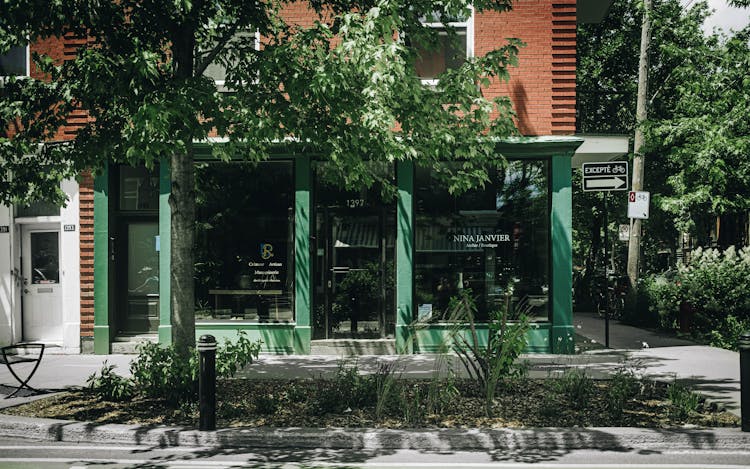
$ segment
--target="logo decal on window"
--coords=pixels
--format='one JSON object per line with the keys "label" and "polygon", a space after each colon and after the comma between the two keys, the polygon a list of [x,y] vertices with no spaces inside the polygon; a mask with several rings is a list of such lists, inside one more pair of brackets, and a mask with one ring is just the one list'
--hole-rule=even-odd
{"label": "logo decal on window", "polygon": [[261,257],[264,261],[265,260],[269,259],[274,256],[273,249],[273,245],[269,243],[261,243],[260,246],[260,251]]}

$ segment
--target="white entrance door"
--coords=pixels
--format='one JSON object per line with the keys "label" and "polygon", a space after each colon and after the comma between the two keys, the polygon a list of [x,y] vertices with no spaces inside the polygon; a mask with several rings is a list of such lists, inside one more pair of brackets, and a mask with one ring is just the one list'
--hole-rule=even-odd
{"label": "white entrance door", "polygon": [[63,330],[60,276],[60,234],[59,229],[35,229],[24,227],[22,238],[22,265],[24,282],[23,289],[23,341],[63,342]]}

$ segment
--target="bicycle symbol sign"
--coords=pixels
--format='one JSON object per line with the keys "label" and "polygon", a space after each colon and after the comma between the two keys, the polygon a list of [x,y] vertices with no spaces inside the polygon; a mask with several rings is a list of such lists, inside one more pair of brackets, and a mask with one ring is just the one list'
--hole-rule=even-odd
{"label": "bicycle symbol sign", "polygon": [[628,190],[628,161],[610,161],[608,162],[601,162],[583,163],[582,167],[583,173],[583,187],[584,191],[623,191]]}

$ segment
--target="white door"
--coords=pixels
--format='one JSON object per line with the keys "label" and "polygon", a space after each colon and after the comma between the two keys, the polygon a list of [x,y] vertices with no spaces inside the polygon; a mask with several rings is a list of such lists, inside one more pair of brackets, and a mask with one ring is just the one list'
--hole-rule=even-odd
{"label": "white door", "polygon": [[63,342],[63,331],[60,276],[60,233],[58,229],[35,229],[25,226],[22,237],[23,301],[23,341]]}

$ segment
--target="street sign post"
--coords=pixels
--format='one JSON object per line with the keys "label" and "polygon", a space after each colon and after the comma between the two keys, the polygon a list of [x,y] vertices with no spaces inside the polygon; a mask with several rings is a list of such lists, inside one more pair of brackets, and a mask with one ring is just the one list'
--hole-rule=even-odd
{"label": "street sign post", "polygon": [[629,189],[628,178],[628,161],[611,161],[609,162],[601,162],[583,163],[582,167],[583,171],[583,191],[625,191]]}
{"label": "street sign post", "polygon": [[[603,203],[604,225],[605,229],[604,256],[606,263],[608,238],[607,203],[608,196],[607,192],[616,191],[626,191],[629,189],[628,178],[629,174],[627,161],[611,161],[607,162],[601,162],[583,163],[582,167],[583,173],[583,191],[595,191],[606,192],[602,195]],[[609,321],[610,317],[609,310],[608,280],[605,267],[604,280],[605,289],[604,291],[605,313],[605,346],[609,349]]]}

